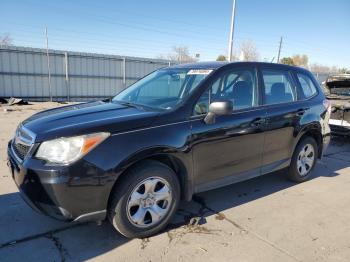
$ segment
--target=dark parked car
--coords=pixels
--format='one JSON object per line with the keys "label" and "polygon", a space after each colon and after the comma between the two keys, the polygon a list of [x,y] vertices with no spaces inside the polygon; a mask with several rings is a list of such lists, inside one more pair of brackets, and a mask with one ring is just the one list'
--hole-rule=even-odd
{"label": "dark parked car", "polygon": [[91,102],[44,111],[34,115],[19,125],[15,137],[8,143],[8,157],[14,180],[26,201],[36,210],[56,218],[71,221],[101,221],[107,217],[117,230],[127,237],[145,237],[156,233],[165,227],[175,212],[181,199],[191,200],[193,194],[227,185],[283,169],[290,179],[301,182],[309,178],[317,159],[321,157],[330,139],[328,122],[330,113],[330,106],[317,82],[310,72],[300,68],[268,63],[219,63],[213,62],[182,65],[161,69],[150,74],[108,101]]}
{"label": "dark parked car", "polygon": [[350,136],[350,74],[339,74],[329,76],[325,82],[326,94],[327,98],[331,103],[332,107],[331,114],[329,122],[332,133],[336,135],[343,135]]}

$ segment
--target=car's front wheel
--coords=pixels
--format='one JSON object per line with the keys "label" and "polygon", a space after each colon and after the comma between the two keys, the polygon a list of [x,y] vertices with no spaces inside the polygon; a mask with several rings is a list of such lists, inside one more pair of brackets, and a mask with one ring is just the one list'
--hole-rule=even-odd
{"label": "car's front wheel", "polygon": [[146,161],[129,170],[122,179],[118,185],[114,188],[109,205],[108,216],[110,221],[117,230],[126,237],[133,238],[138,238],[147,237],[156,233],[163,229],[167,224],[176,211],[180,198],[180,186],[176,175],[172,169],[162,163],[155,161]]}
{"label": "car's front wheel", "polygon": [[295,150],[292,159],[290,166],[288,170],[288,178],[296,182],[302,182],[306,180],[310,177],[312,171],[315,166],[318,156],[318,149],[316,141],[311,137],[307,137],[300,141]]}

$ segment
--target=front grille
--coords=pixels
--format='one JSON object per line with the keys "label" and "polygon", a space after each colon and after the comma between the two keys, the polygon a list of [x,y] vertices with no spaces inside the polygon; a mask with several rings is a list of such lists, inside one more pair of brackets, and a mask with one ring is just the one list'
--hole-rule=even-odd
{"label": "front grille", "polygon": [[19,160],[23,161],[28,154],[30,150],[34,143],[35,138],[35,134],[34,134],[29,130],[21,125],[17,128],[15,138],[13,139],[12,146],[11,145],[12,149],[13,152]]}
{"label": "front grille", "polygon": [[29,151],[30,150],[30,146],[19,143],[14,142],[12,146],[15,153],[21,160],[23,160]]}

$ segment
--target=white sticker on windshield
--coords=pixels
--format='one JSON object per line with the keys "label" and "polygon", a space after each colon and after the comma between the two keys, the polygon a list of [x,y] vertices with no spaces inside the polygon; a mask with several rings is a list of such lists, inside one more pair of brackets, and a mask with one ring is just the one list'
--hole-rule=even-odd
{"label": "white sticker on windshield", "polygon": [[190,70],[187,74],[188,75],[206,75],[210,74],[213,70],[203,69],[194,69]]}

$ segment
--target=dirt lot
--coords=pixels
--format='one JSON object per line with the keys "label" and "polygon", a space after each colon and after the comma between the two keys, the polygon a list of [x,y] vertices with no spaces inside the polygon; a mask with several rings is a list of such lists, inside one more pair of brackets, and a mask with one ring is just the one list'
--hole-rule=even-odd
{"label": "dirt lot", "polygon": [[335,138],[323,159],[319,162],[311,180],[300,185],[285,180],[282,173],[273,174],[198,195],[189,203],[182,203],[180,209],[171,225],[163,233],[148,239],[140,240],[129,240],[121,236],[106,222],[99,226],[94,223],[80,224],[70,224],[62,223],[36,213],[29,208],[21,198],[6,165],[6,152],[7,142],[13,135],[16,127],[20,121],[39,110],[60,105],[53,103],[42,103],[33,105],[12,107],[5,113],[5,106],[0,107],[0,234],[0,261],[24,260],[29,261],[99,260],[118,261],[265,261],[350,261],[350,140]]}

